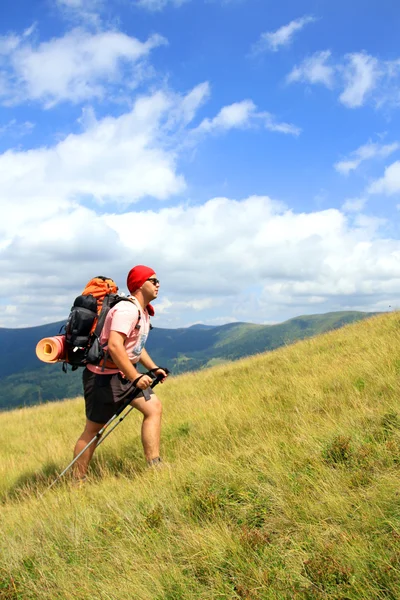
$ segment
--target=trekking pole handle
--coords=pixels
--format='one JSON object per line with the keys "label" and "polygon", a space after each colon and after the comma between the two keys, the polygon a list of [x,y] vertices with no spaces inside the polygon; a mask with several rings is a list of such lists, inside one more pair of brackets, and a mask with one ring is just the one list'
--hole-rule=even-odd
{"label": "trekking pole handle", "polygon": [[[136,388],[133,397],[132,397],[118,409],[114,416],[119,416],[122,411],[130,404],[131,401],[143,391],[139,388]],[[154,376],[154,374],[150,371],[147,372],[142,375],[148,375],[153,378],[153,382],[152,383],[149,387],[153,388],[164,378],[162,375]]]}
{"label": "trekking pole handle", "polygon": [[[163,376],[161,375],[156,376],[154,372],[155,371],[159,369],[161,367],[156,367],[158,368],[152,369],[150,370],[145,373],[139,375],[133,382],[134,387],[136,387],[140,379],[144,376],[149,376],[154,379],[159,381],[155,382],[155,380],[152,385],[149,387],[154,387],[156,384],[163,379]],[[169,374],[169,370],[165,370],[166,373]]]}
{"label": "trekking pole handle", "polygon": [[154,378],[153,383],[149,386],[152,388],[153,388],[160,382],[164,379],[164,376],[162,375],[161,374],[154,377],[154,375],[152,371],[149,371],[149,372],[145,374],[149,374]]}

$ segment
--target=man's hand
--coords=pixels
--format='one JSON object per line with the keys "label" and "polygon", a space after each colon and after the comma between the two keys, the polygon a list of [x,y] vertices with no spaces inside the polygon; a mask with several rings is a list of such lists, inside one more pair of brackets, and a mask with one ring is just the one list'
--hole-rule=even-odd
{"label": "man's hand", "polygon": [[162,384],[167,377],[169,373],[169,370],[161,367],[159,367],[155,369],[152,369],[152,373],[153,373],[157,376],[162,376],[161,382]]}
{"label": "man's hand", "polygon": [[148,375],[142,375],[144,376],[140,376],[140,377],[135,385],[135,387],[140,389],[143,390],[147,389],[152,384],[154,380]]}

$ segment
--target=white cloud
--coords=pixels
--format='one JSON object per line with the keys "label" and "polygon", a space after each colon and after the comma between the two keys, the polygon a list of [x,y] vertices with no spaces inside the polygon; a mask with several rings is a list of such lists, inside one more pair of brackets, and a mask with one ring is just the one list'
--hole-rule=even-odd
{"label": "white cloud", "polygon": [[276,52],[282,47],[287,46],[292,42],[294,34],[304,28],[308,24],[316,21],[316,18],[312,16],[304,16],[298,19],[293,20],[289,23],[281,27],[277,30],[273,32],[264,32],[258,41],[253,47],[253,54],[258,54],[267,50],[270,50]]}
{"label": "white cloud", "polygon": [[167,122],[169,113],[181,99],[159,92],[151,96],[139,98],[131,111],[117,118],[108,117],[98,121],[92,116],[88,121],[87,129],[83,133],[70,135],[53,147],[36,149],[25,152],[9,151],[0,156],[0,200],[6,207],[11,197],[14,201],[8,210],[8,217],[0,226],[0,231],[6,232],[13,221],[36,222],[35,205],[44,206],[51,214],[59,205],[63,211],[82,197],[92,198],[101,203],[111,200],[127,205],[149,195],[161,200],[184,190],[185,184],[183,177],[176,172],[176,155],[173,149],[163,150],[163,128]]}
{"label": "white cloud", "polygon": [[148,56],[152,49],[166,43],[165,39],[157,34],[153,35],[143,42],[117,31],[106,31],[92,34],[77,27],[63,36],[35,46],[22,36],[15,44],[15,36],[10,36],[7,48],[7,62],[3,61],[0,77],[4,82],[0,93],[5,103],[17,103],[29,99],[41,102],[48,107],[65,100],[75,103],[104,96],[106,87],[109,89],[112,84],[120,84],[124,69],[130,69],[129,84],[132,88],[142,75],[139,71],[135,78],[135,67]]}
{"label": "white cloud", "polygon": [[244,100],[222,108],[214,118],[206,118],[200,124],[192,133],[194,134],[224,131],[235,128],[248,128],[257,126],[261,123],[268,130],[297,136],[301,133],[301,129],[295,125],[283,122],[278,122],[274,116],[268,112],[258,111],[256,106],[252,100]]}
{"label": "white cloud", "polygon": [[339,96],[339,101],[348,108],[358,108],[370,101],[376,108],[400,106],[400,60],[382,61],[364,52],[358,52],[347,54],[334,62],[330,50],[317,52],[299,64],[295,66],[286,78],[287,83],[301,82],[311,84],[322,84],[331,89],[337,88],[342,90]]}
{"label": "white cloud", "polygon": [[[38,225],[46,214],[48,218],[69,214],[83,201],[103,206],[112,203],[124,210],[131,204],[148,197],[159,200],[165,200],[184,191],[186,184],[184,177],[178,172],[178,161],[188,144],[200,144],[201,138],[196,135],[197,128],[190,130],[190,124],[209,95],[209,83],[203,82],[182,96],[170,92],[160,91],[148,96],[139,97],[134,104],[131,111],[116,117],[97,118],[92,108],[85,109],[79,122],[84,130],[80,133],[70,134],[53,146],[35,148],[28,151],[10,150],[0,155],[0,204],[6,208],[7,218],[0,221],[0,229],[5,245],[13,241],[13,232],[17,231],[24,236],[25,227]],[[252,121],[288,133],[296,133],[290,124],[276,123],[268,113],[257,113],[255,106],[250,100],[241,104],[224,107],[215,119],[203,121],[203,133],[223,131],[232,127],[243,127]]]}
{"label": "white cloud", "polygon": [[92,6],[97,4],[99,3],[95,0],[56,0],[56,2],[60,7],[77,8],[82,8],[85,6]]}
{"label": "white cloud", "polygon": [[356,150],[351,153],[350,158],[337,162],[334,166],[336,170],[342,174],[347,175],[352,171],[357,169],[364,160],[372,159],[377,157],[381,158],[385,158],[400,148],[400,144],[396,142],[384,145],[376,143],[369,142],[366,144],[361,146]]}
{"label": "white cloud", "polygon": [[366,96],[372,92],[376,86],[380,75],[379,64],[377,59],[364,53],[353,53],[345,56],[347,63],[344,68],[343,73],[346,82],[346,86],[340,97],[340,101],[345,105],[350,108],[360,107],[364,104]]}
{"label": "white cloud", "polygon": [[217,130],[225,130],[233,128],[244,127],[248,126],[252,116],[256,111],[256,105],[250,100],[244,100],[244,101],[223,107],[217,115],[217,116],[212,119],[207,118],[202,121],[198,128],[198,131],[207,132]]}
{"label": "white cloud", "polygon": [[368,189],[368,192],[372,194],[381,194],[392,195],[400,193],[400,161],[396,161],[389,166],[385,169],[384,176],[371,184]]}
{"label": "white cloud", "polygon": [[[134,263],[151,264],[161,280],[159,319],[153,323],[157,326],[180,326],[199,320],[206,322],[220,317],[260,322],[312,311],[317,302],[319,313],[325,309],[367,306],[371,310],[380,303],[390,300],[400,293],[400,241],[380,238],[380,221],[363,217],[347,219],[339,210],[331,209],[312,213],[297,213],[267,197],[253,196],[241,201],[216,197],[201,205],[183,205],[142,212],[129,211],[122,214],[105,213],[102,217],[86,208],[71,204],[56,212],[46,212],[52,206],[37,204],[37,221],[14,222],[13,232],[9,231],[11,243],[0,251],[4,286],[0,293],[11,312],[2,316],[1,325],[21,326],[65,318],[73,298],[98,270],[115,277],[123,290],[127,272]],[[17,290],[10,300],[4,297],[10,290]],[[48,307],[45,317],[42,305]]]}
{"label": "white cloud", "polygon": [[[154,12],[160,11],[168,6],[171,6],[177,9],[191,0],[133,0],[134,5],[141,8]],[[207,2],[216,2],[222,5],[227,5],[244,2],[246,0],[204,0]]]}
{"label": "white cloud", "polygon": [[366,204],[366,199],[364,198],[350,198],[346,200],[342,206],[342,211],[345,213],[357,213],[362,211]]}
{"label": "white cloud", "polygon": [[176,111],[172,112],[170,119],[171,124],[178,122],[181,122],[184,127],[192,121],[200,107],[210,98],[210,86],[208,82],[204,82],[194,87],[188,94],[181,98],[177,105]]}
{"label": "white cloud", "polygon": [[55,0],[56,5],[66,17],[79,22],[84,22],[89,25],[95,26],[99,26],[101,22],[100,15],[105,3],[104,0]]}
{"label": "white cloud", "polygon": [[324,85],[329,88],[333,87],[334,80],[335,68],[327,63],[331,57],[331,51],[320,51],[322,52],[317,52],[310,57],[306,58],[300,65],[295,67],[287,77],[287,83],[300,82],[305,82],[313,84],[319,83]]}
{"label": "white cloud", "polygon": [[169,4],[174,5],[172,6],[179,7],[189,0],[136,0],[135,4],[139,7],[146,9],[153,12],[162,10],[164,8]]}
{"label": "white cloud", "polygon": [[301,128],[295,125],[289,123],[281,122],[277,122],[274,116],[269,113],[263,112],[258,115],[258,118],[262,120],[266,129],[271,131],[298,136],[302,132]]}
{"label": "white cloud", "polygon": [[[207,82],[197,86],[183,96],[161,91],[148,96],[139,97],[134,104],[131,111],[120,116],[97,119],[93,109],[84,110],[80,122],[84,130],[78,134],[70,134],[53,146],[32,149],[28,151],[10,150],[0,155],[0,204],[6,208],[7,218],[0,222],[0,232],[6,244],[13,240],[13,232],[17,231],[24,236],[24,227],[30,224],[36,227],[46,214],[49,218],[67,214],[78,206],[82,199],[102,206],[112,203],[124,208],[131,204],[147,197],[162,200],[183,192],[186,185],[184,178],[178,171],[177,164],[180,154],[185,148],[186,141],[190,139],[192,144],[201,142],[188,127],[200,107],[209,95],[209,86]],[[266,122],[266,113],[256,113],[254,104],[249,101],[242,105],[225,107],[214,120],[208,121],[211,125],[204,127],[204,132],[223,130],[246,125],[250,115],[262,123]],[[285,124],[276,123],[272,121],[265,126],[284,128]]]}
{"label": "white cloud", "polygon": [[6,134],[11,137],[18,138],[28,134],[32,132],[35,126],[34,124],[29,121],[21,122],[17,122],[16,118],[5,123],[0,125],[0,136]]}
{"label": "white cloud", "polygon": [[377,108],[388,108],[393,109],[399,108],[400,104],[400,59],[396,59],[391,61],[384,61],[379,64],[380,74],[380,79],[374,97],[375,104]]}
{"label": "white cloud", "polygon": [[[202,206],[166,208],[157,213],[144,213],[140,215],[104,216],[105,221],[118,233],[120,241],[130,249],[134,244],[130,232],[134,221],[143,233],[139,239],[143,254],[151,264],[155,264],[171,304],[164,314],[166,320],[174,315],[174,302],[184,298],[186,302],[213,297],[218,301],[225,299],[224,307],[231,306],[231,317],[243,320],[260,320],[272,314],[267,304],[261,309],[265,312],[253,313],[249,301],[252,293],[247,290],[263,284],[273,303],[285,289],[285,306],[290,301],[293,306],[314,303],[316,295],[327,304],[340,296],[348,297],[346,302],[372,303],[391,289],[400,291],[400,241],[378,239],[381,221],[362,217],[349,221],[341,212],[332,209],[313,213],[296,213],[267,197],[251,197],[240,202],[224,198],[214,198]],[[151,222],[156,245],[145,234],[146,222]],[[241,313],[242,307],[247,305],[247,312]],[[198,312],[205,309],[199,304]]]}
{"label": "white cloud", "polygon": [[4,55],[8,55],[14,51],[18,46],[20,42],[20,37],[14,34],[10,34],[7,36],[0,36],[0,56]]}

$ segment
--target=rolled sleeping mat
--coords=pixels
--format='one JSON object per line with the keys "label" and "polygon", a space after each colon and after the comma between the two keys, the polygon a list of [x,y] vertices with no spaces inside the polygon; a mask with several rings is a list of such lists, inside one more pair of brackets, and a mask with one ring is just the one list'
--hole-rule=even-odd
{"label": "rolled sleeping mat", "polygon": [[36,354],[39,359],[44,362],[49,363],[55,363],[60,361],[64,361],[66,356],[65,338],[64,334],[52,337],[44,338],[39,341],[36,347]]}

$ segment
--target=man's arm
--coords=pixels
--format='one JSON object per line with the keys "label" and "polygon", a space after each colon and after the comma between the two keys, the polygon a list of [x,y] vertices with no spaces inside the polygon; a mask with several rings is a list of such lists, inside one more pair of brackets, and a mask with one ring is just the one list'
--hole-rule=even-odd
{"label": "man's arm", "polygon": [[167,377],[168,373],[163,369],[157,366],[151,358],[147,351],[143,348],[141,352],[140,358],[139,361],[148,371],[152,370],[156,375],[162,375],[165,377],[164,378],[161,382]]}
{"label": "man's arm", "polygon": [[158,367],[157,366],[151,358],[145,348],[143,348],[141,352],[139,361],[148,371],[152,369],[156,369]]}
{"label": "man's arm", "polygon": [[153,381],[151,377],[147,375],[142,376],[137,370],[130,360],[125,348],[124,343],[127,336],[117,331],[111,330],[108,342],[108,349],[112,359],[116,365],[128,380],[133,381],[139,377],[141,377],[135,386],[141,389],[145,389],[149,387]]}

